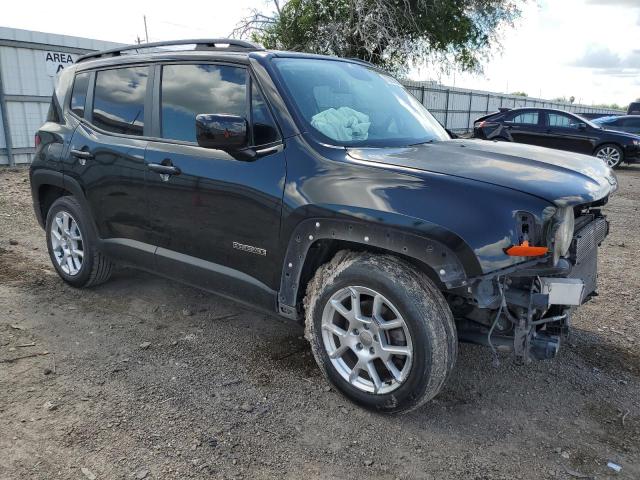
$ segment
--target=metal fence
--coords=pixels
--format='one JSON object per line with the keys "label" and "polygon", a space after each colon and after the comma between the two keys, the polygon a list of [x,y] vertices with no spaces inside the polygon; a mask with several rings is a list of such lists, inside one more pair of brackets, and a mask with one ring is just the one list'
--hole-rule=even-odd
{"label": "metal fence", "polygon": [[[78,55],[91,51],[115,47],[119,44],[89,39],[0,27],[0,166],[29,163],[35,150],[34,133],[45,119],[56,74],[62,68],[77,59]],[[551,107],[581,113],[624,113],[612,110],[488,92],[463,89],[438,85],[431,82],[417,82],[405,81],[404,86],[419,99],[443,125],[456,132],[469,131],[478,117],[502,107]]]}
{"label": "metal fence", "polygon": [[493,92],[464,89],[422,82],[402,81],[403,85],[429,110],[440,123],[450,130],[457,132],[466,132],[472,130],[474,120],[491,112],[495,112],[500,108],[522,108],[526,107],[551,108],[577,113],[620,114],[626,113],[616,110],[562,102],[557,102],[543,99],[503,94]]}

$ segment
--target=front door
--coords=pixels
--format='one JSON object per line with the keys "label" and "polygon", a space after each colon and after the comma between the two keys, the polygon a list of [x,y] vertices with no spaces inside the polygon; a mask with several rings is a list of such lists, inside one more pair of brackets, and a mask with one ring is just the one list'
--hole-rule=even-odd
{"label": "front door", "polygon": [[[243,66],[208,64],[171,64],[157,67],[156,77],[161,79],[158,95],[160,104],[158,136],[165,140],[150,142],[146,152],[148,198],[156,253],[156,266],[165,274],[198,286],[274,308],[281,267],[278,249],[283,190],[286,170],[284,151],[277,128],[256,84],[252,83],[248,70]],[[241,115],[249,120],[252,143],[259,153],[254,160],[238,159],[223,151],[197,146],[195,134],[195,116],[200,113]],[[158,172],[158,165],[173,167],[173,174]]]}
{"label": "front door", "polygon": [[550,111],[546,113],[546,125],[548,137],[548,146],[552,148],[586,154],[590,155],[593,150],[594,143],[592,138],[593,134],[590,127],[585,124],[584,121],[574,116],[560,112]]}

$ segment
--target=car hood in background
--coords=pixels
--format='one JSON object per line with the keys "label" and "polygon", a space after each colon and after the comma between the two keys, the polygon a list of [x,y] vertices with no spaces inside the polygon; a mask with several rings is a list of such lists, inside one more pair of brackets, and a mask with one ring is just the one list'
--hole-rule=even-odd
{"label": "car hood in background", "polygon": [[617,180],[611,169],[595,157],[545,148],[519,144],[478,140],[452,140],[399,148],[347,148],[348,154],[354,159],[404,167],[441,174],[450,175],[497,185],[537,196],[560,206],[588,203],[604,198],[617,188]]}

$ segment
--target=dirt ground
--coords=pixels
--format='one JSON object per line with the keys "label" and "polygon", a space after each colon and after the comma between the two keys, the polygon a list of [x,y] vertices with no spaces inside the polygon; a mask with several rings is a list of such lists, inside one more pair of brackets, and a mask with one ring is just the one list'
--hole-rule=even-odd
{"label": "dirt ground", "polygon": [[[76,290],[62,283],[49,263],[43,234],[33,215],[26,169],[0,171],[0,479],[153,479],[170,478],[265,479],[365,479],[499,479],[640,478],[640,219],[640,166],[619,169],[620,190],[607,207],[613,230],[600,251],[600,296],[577,311],[573,338],[556,359],[519,368],[506,356],[499,367],[493,367],[488,349],[463,344],[451,381],[434,401],[406,416],[382,416],[357,408],[331,389],[318,372],[300,326],[243,309],[228,301],[133,270],[119,270],[109,283],[91,290]],[[619,474],[606,465],[610,461],[622,467]]]}

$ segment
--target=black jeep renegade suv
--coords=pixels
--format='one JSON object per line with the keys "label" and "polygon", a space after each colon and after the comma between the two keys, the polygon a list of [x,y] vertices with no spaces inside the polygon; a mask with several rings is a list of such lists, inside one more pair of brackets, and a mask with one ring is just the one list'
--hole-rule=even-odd
{"label": "black jeep renegade suv", "polygon": [[[194,40],[131,47],[87,55],[60,75],[48,119],[37,134],[38,150],[30,172],[35,212],[45,230],[51,260],[62,279],[75,287],[91,287],[107,280],[115,263],[132,265],[304,323],[316,360],[331,384],[360,405],[388,412],[409,411],[436,395],[454,368],[459,340],[485,344],[493,351],[511,352],[519,362],[553,357],[569,327],[571,311],[596,293],[597,248],[609,231],[601,209],[617,187],[615,174],[599,158],[524,145],[451,139],[429,112],[394,79],[363,62],[296,53],[267,51],[249,43],[232,40]],[[177,43],[195,48],[180,51]]]}

